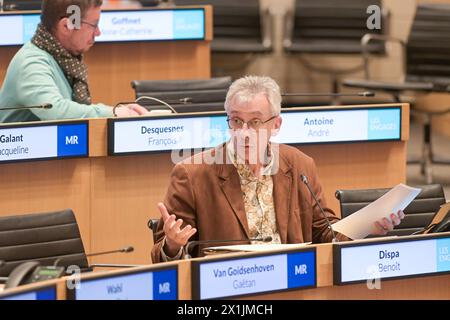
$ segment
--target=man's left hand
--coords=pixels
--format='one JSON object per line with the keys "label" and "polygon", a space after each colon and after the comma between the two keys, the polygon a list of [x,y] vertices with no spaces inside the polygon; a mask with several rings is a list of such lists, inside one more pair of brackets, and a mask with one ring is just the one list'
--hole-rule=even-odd
{"label": "man's left hand", "polygon": [[389,220],[389,218],[384,218],[374,223],[371,234],[374,235],[386,235],[388,232],[393,230],[395,226],[399,225],[401,221],[405,216],[404,212],[400,209],[397,214],[392,213]]}

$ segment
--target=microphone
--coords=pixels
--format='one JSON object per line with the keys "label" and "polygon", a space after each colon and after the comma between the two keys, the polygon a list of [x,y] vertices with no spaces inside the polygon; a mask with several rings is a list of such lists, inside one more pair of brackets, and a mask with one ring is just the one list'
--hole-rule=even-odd
{"label": "microphone", "polygon": [[316,96],[321,97],[325,96],[338,97],[374,97],[376,93],[369,91],[364,91],[366,92],[350,93],[282,93],[281,96],[287,96],[285,97],[296,96],[312,97]]}
{"label": "microphone", "polygon": [[[192,104],[193,102],[191,97],[186,97],[182,98],[173,100],[164,100],[163,102],[170,104],[176,104],[174,105],[183,104]],[[151,105],[150,102],[142,101],[140,100],[146,100],[144,99],[153,100],[157,98],[155,98],[146,96],[142,96],[134,101],[124,102],[120,102],[117,104],[123,104],[121,105],[127,104],[131,104],[139,102],[142,105]]]}
{"label": "microphone", "polygon": [[[98,252],[89,254],[86,254],[86,257],[91,257],[96,256],[109,254],[116,253],[129,253],[134,251],[134,247],[130,246],[127,246],[120,249],[113,250],[109,251]],[[58,266],[58,265],[61,261],[66,259],[65,257],[61,257],[61,258],[56,259],[53,265],[54,266]]]}
{"label": "microphone", "polygon": [[11,107],[0,108],[0,111],[9,110],[14,110],[31,109],[50,109],[54,106],[53,105],[49,103],[44,103],[46,104],[31,106]]}
{"label": "microphone", "polygon": [[103,255],[115,253],[129,253],[134,251],[134,247],[130,246],[127,246],[120,249],[108,251],[93,253],[85,255],[88,257]]}
{"label": "microphone", "polygon": [[185,253],[184,258],[187,259],[193,258],[192,257],[189,253],[189,249],[192,247],[199,245],[214,243],[230,243],[243,242],[254,241],[269,242],[273,241],[271,236],[266,236],[264,237],[256,238],[242,239],[238,239],[218,240],[203,240],[189,241],[185,246]]}
{"label": "microphone", "polygon": [[303,174],[300,175],[300,176],[303,183],[304,183],[311,194],[315,202],[319,208],[328,225],[328,227],[331,231],[332,235],[332,241],[333,243],[337,243],[338,241],[335,235],[334,229],[333,229],[331,224],[328,218],[318,200],[316,196],[312,190],[309,185],[308,178]]}
{"label": "microphone", "polygon": [[[146,96],[141,96],[133,102],[120,102],[114,107],[113,112],[116,116],[115,109],[121,105],[124,105],[138,103],[142,100],[144,99],[151,100],[155,101],[165,106],[171,110],[171,113],[173,113],[177,114],[178,112],[167,102],[154,97]],[[190,102],[191,98],[187,97],[179,99],[177,102],[173,103],[176,104],[185,104],[189,102]],[[144,106],[150,106],[150,104],[145,104],[141,102],[140,104]],[[156,111],[156,113],[160,113],[159,110],[153,110],[149,111]]]}

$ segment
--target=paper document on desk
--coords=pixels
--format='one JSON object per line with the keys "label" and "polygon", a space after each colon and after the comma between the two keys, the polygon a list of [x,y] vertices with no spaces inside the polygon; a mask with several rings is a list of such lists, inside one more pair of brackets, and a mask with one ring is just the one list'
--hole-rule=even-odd
{"label": "paper document on desk", "polygon": [[394,212],[396,215],[399,210],[404,210],[420,192],[421,188],[413,188],[403,184],[399,184],[375,201],[363,208],[338,222],[333,224],[334,231],[341,233],[352,239],[362,239],[369,235],[375,222],[380,220],[385,217],[390,219],[389,215]]}
{"label": "paper document on desk", "polygon": [[203,252],[207,254],[215,253],[236,252],[259,252],[271,250],[284,250],[289,249],[300,248],[306,246],[312,242],[307,243],[287,244],[257,244],[235,245],[209,247],[204,249]]}

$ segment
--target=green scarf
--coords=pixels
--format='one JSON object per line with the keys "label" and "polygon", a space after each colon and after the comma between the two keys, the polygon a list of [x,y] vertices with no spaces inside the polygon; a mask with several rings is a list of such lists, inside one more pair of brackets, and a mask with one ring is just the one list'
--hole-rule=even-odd
{"label": "green scarf", "polygon": [[73,55],[65,49],[55,37],[40,23],[36,32],[31,41],[36,46],[52,55],[63,71],[73,90],[72,99],[76,102],[89,105],[91,104],[91,98],[88,85],[87,67],[82,60],[82,55],[78,56]]}

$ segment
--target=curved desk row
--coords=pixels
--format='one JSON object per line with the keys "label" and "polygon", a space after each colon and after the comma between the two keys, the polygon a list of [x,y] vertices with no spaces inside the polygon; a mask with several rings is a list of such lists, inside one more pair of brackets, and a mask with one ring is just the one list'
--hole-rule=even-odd
{"label": "curved desk row", "polygon": [[[32,123],[0,126],[0,174],[2,178],[0,197],[0,216],[54,211],[66,208],[74,209],[80,227],[84,244],[87,252],[106,251],[128,245],[134,246],[135,252],[129,254],[94,258],[93,262],[135,263],[144,264],[149,263],[153,237],[147,227],[147,219],[160,217],[156,204],[164,198],[173,164],[173,153],[164,149],[164,145],[155,145],[156,128],[161,128],[161,123],[168,127],[179,127],[197,129],[199,123],[214,128],[223,135],[206,136],[193,134],[191,140],[180,140],[182,148],[198,147],[209,147],[226,139],[226,122],[224,114],[215,113],[122,119],[96,119],[73,121]],[[283,111],[282,115],[285,126],[276,139],[296,145],[301,150],[315,159],[329,206],[339,214],[339,205],[334,196],[335,189],[391,187],[406,181],[406,146],[409,135],[409,106],[404,104],[292,109]],[[321,137],[304,135],[315,122],[315,132],[329,131],[330,135]],[[132,152],[125,150],[127,155],[118,155],[122,147],[133,147]],[[28,148],[29,153],[12,154],[15,150]],[[189,136],[188,131],[183,131],[182,136]],[[24,162],[19,158],[25,156],[29,157]],[[332,120],[320,122],[324,117]],[[348,124],[349,119],[353,121],[354,125]],[[3,150],[9,150],[7,157]],[[153,151],[147,148],[160,148]],[[140,138],[145,144],[140,145]]]}
{"label": "curved desk row", "polygon": [[227,299],[231,298],[270,299],[344,299],[450,299],[450,232],[447,233],[365,240],[332,244],[309,245],[255,252],[243,252],[224,254],[194,259],[101,272],[96,272],[43,282],[8,290],[0,294],[0,298],[19,299],[44,299],[113,300],[117,299],[150,300]]}

